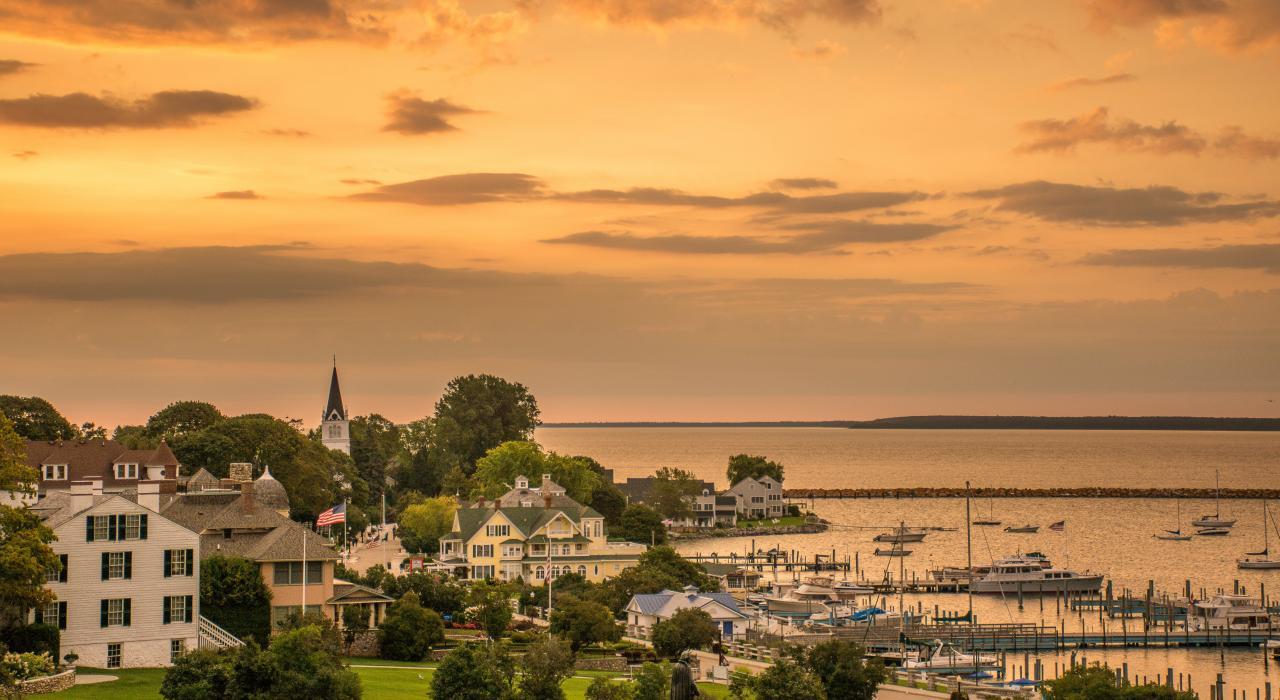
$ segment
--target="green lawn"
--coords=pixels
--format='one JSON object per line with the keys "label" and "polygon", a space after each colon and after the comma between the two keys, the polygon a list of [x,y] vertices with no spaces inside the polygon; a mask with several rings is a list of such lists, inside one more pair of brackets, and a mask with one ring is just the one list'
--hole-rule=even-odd
{"label": "green lawn", "polygon": [[[403,668],[354,668],[361,678],[364,700],[391,700],[400,698],[427,697],[434,668],[425,663],[385,661],[380,659],[351,659],[353,664],[395,665]],[[134,700],[159,697],[158,691],[164,675],[164,669],[136,669],[100,670],[81,668],[80,673],[104,674],[117,676],[118,680],[99,684],[80,686],[64,692],[42,696],[59,700]],[[586,690],[594,677],[607,674],[596,672],[581,672],[579,676],[566,680],[564,687],[568,700],[583,700]],[[712,698],[728,698],[727,687],[704,683],[698,685],[705,696]]]}
{"label": "green lawn", "polygon": [[805,517],[801,516],[784,516],[776,523],[771,519],[751,520],[739,519],[737,522],[737,527],[742,528],[758,528],[799,526],[805,524]]}

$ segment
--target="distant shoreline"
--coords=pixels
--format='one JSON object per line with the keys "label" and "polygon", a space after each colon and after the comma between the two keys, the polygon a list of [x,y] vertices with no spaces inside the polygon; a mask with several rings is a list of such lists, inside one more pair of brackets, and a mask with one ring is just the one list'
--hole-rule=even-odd
{"label": "distant shoreline", "polygon": [[1280,431],[1280,418],[1252,418],[1161,416],[1141,417],[1119,416],[1048,417],[1043,416],[905,416],[862,421],[837,420],[823,421],[718,421],[698,422],[664,421],[574,422],[543,423],[543,428],[783,428],[896,429],[964,430],[1125,430],[1170,431]]}

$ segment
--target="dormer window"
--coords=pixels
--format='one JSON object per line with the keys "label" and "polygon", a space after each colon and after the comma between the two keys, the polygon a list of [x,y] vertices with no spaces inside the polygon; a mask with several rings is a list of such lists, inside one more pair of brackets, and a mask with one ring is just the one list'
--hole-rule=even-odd
{"label": "dormer window", "polygon": [[56,480],[66,480],[67,476],[67,465],[63,464],[46,464],[42,465],[43,471],[43,480],[47,481]]}
{"label": "dormer window", "polygon": [[125,463],[114,464],[115,468],[115,479],[138,479],[138,464],[134,463],[125,464]]}

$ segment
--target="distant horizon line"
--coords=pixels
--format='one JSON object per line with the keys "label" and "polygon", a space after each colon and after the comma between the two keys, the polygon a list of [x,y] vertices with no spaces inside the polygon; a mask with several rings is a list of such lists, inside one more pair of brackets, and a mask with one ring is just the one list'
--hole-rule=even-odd
{"label": "distant horizon line", "polygon": [[559,421],[543,423],[538,427],[555,428],[725,427],[817,427],[851,429],[994,429],[1175,430],[1280,431],[1280,418],[1254,417],[1168,416],[1038,416],[1016,415],[946,415],[940,414],[890,417],[867,420],[679,421]]}

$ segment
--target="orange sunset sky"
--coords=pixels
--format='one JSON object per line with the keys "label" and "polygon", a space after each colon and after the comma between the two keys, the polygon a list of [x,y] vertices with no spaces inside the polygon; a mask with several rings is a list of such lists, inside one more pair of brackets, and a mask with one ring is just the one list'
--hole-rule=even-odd
{"label": "orange sunset sky", "polygon": [[1280,415],[1280,51],[1280,2],[1270,0],[395,0],[0,0],[0,393],[46,396],[74,421],[137,422],[174,399],[208,399],[226,410],[316,419],[336,352],[350,409],[407,421],[429,413],[445,382],[458,373],[493,372],[529,385],[548,420],[830,419],[928,413]]}

